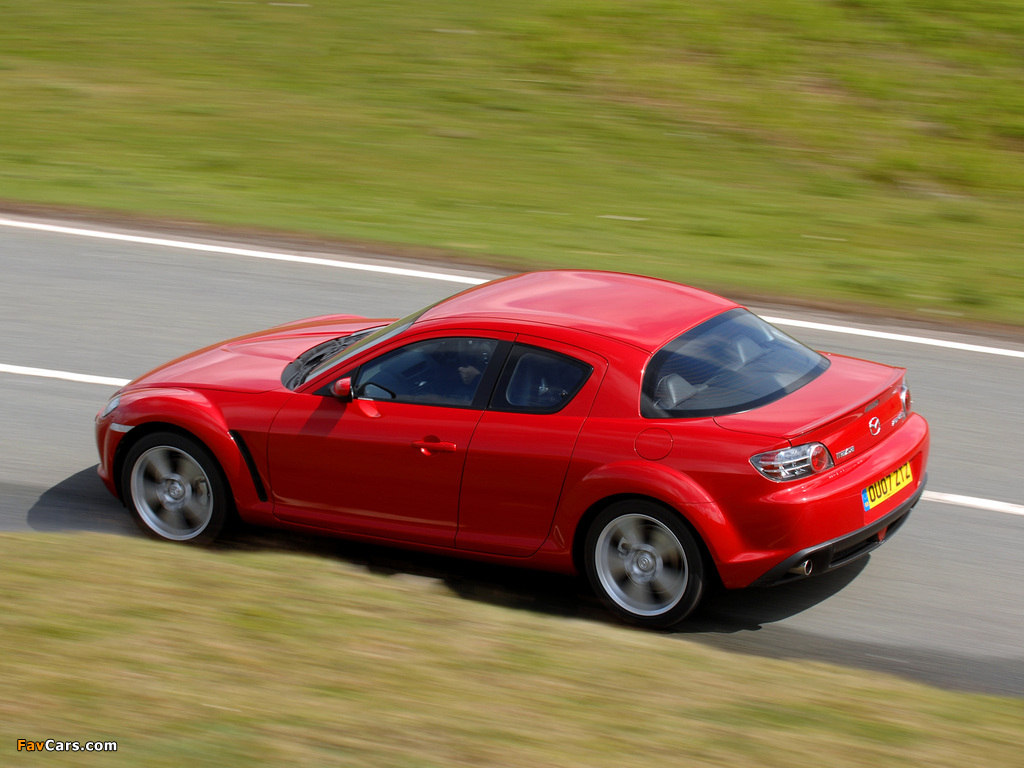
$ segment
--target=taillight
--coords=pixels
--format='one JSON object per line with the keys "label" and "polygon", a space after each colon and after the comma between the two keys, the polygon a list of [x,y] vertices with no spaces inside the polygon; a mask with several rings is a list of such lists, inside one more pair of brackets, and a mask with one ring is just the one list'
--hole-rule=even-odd
{"label": "taillight", "polygon": [[900,389],[900,398],[902,409],[904,414],[909,416],[912,410],[912,400],[910,388],[905,382]]}
{"label": "taillight", "polygon": [[828,450],[823,444],[814,444],[810,453],[810,466],[813,474],[819,473],[832,466],[832,460]]}
{"label": "taillight", "polygon": [[817,474],[833,467],[834,463],[831,454],[822,443],[810,443],[802,445],[754,455],[750,460],[755,469],[768,479],[777,482],[791,481],[808,477]]}

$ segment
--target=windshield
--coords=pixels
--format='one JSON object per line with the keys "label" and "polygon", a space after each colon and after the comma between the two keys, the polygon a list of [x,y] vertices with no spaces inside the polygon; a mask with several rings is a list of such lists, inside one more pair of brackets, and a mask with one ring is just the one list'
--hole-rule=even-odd
{"label": "windshield", "polygon": [[327,371],[339,365],[361,351],[377,345],[406,330],[422,315],[435,305],[431,305],[392,323],[367,333],[334,354],[320,361],[302,375],[296,386],[300,386]]}
{"label": "windshield", "polygon": [[734,309],[708,320],[673,340],[654,355],[644,377],[642,396],[642,414],[648,418],[677,418],[724,415],[749,410],[773,402],[803,386],[821,374],[829,365],[828,359],[808,348],[746,310]]}

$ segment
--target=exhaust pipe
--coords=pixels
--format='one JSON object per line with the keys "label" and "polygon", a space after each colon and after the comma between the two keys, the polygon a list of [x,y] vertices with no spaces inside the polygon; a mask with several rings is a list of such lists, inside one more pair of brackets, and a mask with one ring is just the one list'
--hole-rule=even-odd
{"label": "exhaust pipe", "polygon": [[808,559],[789,569],[789,573],[799,576],[808,576],[812,573],[813,567],[813,563]]}

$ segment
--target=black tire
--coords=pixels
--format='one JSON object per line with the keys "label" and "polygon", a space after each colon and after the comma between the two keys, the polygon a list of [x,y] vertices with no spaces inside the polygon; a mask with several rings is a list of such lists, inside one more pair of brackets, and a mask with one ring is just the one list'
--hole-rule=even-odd
{"label": "black tire", "polygon": [[701,549],[686,523],[675,513],[653,502],[641,500],[627,500],[611,505],[596,517],[588,530],[585,545],[585,567],[591,587],[606,606],[619,618],[634,625],[662,629],[678,624],[697,607],[704,593],[707,578]]}
{"label": "black tire", "polygon": [[201,443],[193,438],[175,433],[165,432],[145,436],[129,449],[122,471],[122,491],[126,504],[143,532],[153,538],[202,546],[212,543],[224,527],[231,508],[231,498],[227,482],[218,463],[210,451]]}

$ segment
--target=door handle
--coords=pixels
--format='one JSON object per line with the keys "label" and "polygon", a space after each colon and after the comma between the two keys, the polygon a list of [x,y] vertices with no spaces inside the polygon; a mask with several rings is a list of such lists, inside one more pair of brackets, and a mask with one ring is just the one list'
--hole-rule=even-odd
{"label": "door handle", "polygon": [[430,456],[434,453],[453,453],[458,449],[455,443],[423,439],[425,440],[416,440],[411,443],[413,447],[419,449],[422,454],[426,456]]}

